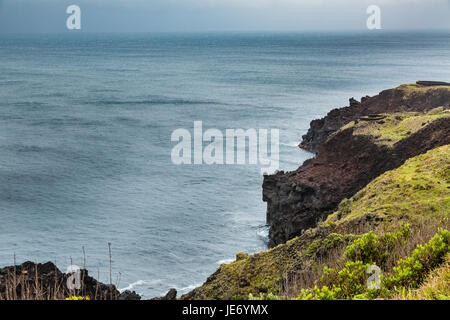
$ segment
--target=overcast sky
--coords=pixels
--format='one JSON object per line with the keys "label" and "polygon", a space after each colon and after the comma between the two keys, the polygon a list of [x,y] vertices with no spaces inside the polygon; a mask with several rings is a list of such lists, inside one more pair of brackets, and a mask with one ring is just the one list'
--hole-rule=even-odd
{"label": "overcast sky", "polygon": [[61,32],[66,31],[65,24],[67,18],[66,7],[72,4],[80,5],[82,12],[82,32],[165,32],[182,31],[191,32],[214,31],[300,31],[323,30],[365,30],[367,17],[366,10],[369,5],[375,4],[381,7],[382,28],[386,30],[411,29],[443,29],[450,30],[450,0],[299,0],[0,0],[0,33]]}

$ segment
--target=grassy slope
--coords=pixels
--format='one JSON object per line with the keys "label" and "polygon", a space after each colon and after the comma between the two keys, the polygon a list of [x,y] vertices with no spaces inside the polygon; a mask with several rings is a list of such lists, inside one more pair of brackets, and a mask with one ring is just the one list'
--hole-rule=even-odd
{"label": "grassy slope", "polygon": [[354,127],[353,135],[368,135],[374,137],[375,143],[389,146],[393,146],[397,142],[409,136],[423,128],[439,118],[450,117],[450,110],[445,110],[441,107],[432,110],[427,113],[398,113],[382,115],[383,119],[373,121],[361,120],[356,123],[352,121],[340,129],[342,130]]}
{"label": "grassy slope", "polygon": [[366,214],[376,215],[380,218],[393,217],[400,219],[404,217],[409,220],[426,215],[437,217],[446,217],[450,211],[450,146],[446,145],[435,151],[426,153],[408,160],[399,168],[385,173],[374,180],[350,199],[342,201],[337,212],[331,215],[326,221],[337,224],[352,220]]}
{"label": "grassy slope", "polygon": [[[372,230],[380,234],[390,231],[396,231],[398,226],[407,222],[417,229],[419,233],[414,238],[415,243],[406,246],[404,254],[409,254],[417,243],[423,243],[429,240],[432,235],[420,235],[421,228],[435,226],[447,226],[450,209],[450,146],[446,145],[411,159],[398,169],[385,173],[376,179],[352,198],[341,203],[339,210],[316,228],[308,230],[301,236],[269,250],[248,256],[241,254],[238,261],[220,267],[208,280],[204,285],[196,289],[186,298],[203,299],[220,299],[247,298],[250,293],[257,296],[262,292],[284,294],[289,286],[289,274],[294,270],[310,274],[324,266],[321,262],[332,259],[328,255],[336,248],[343,248],[355,239],[355,235]],[[340,256],[343,251],[337,251]]]}
{"label": "grassy slope", "polygon": [[450,90],[450,86],[445,85],[435,86],[427,86],[419,85],[415,83],[411,83],[409,84],[405,84],[401,85],[395,89],[405,91],[405,93],[410,95],[413,94],[423,93],[432,90],[441,89],[445,89]]}

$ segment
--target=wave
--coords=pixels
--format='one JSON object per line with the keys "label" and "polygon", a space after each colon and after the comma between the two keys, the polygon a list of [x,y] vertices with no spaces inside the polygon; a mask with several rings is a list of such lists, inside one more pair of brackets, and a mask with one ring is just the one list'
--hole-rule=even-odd
{"label": "wave", "polygon": [[118,288],[119,292],[122,292],[128,290],[132,290],[136,287],[144,285],[151,285],[159,283],[160,283],[163,281],[160,279],[156,280],[138,280],[134,282],[123,288],[119,289]]}
{"label": "wave", "polygon": [[72,118],[60,118],[42,119],[36,120],[31,122],[31,125],[34,126],[50,125],[53,126],[64,126],[68,125],[86,127],[90,127],[95,126],[95,127],[108,125],[107,124],[107,122],[98,120],[92,120],[80,118],[74,118],[70,117]]}
{"label": "wave", "polygon": [[32,145],[15,145],[17,146],[12,146],[13,149],[18,152],[44,152],[49,151],[54,149],[50,148],[49,148]]}
{"label": "wave", "polygon": [[105,106],[114,105],[213,105],[211,104],[218,105],[224,105],[223,103],[215,101],[209,100],[196,100],[177,98],[157,98],[153,99],[133,100],[100,100],[86,101],[82,103],[93,105],[101,105]]}
{"label": "wave", "polygon": [[268,243],[269,231],[269,227],[267,226],[260,226],[257,231],[256,233],[259,239],[260,239],[266,244]]}
{"label": "wave", "polygon": [[294,142],[284,143],[280,142],[280,145],[285,146],[291,147],[295,147],[298,148],[299,142]]}
{"label": "wave", "polygon": [[0,81],[0,86],[15,85],[19,84],[23,84],[27,82],[26,81],[20,80],[2,80],[4,81]]}
{"label": "wave", "polygon": [[140,280],[136,281],[130,284],[126,287],[118,289],[121,292],[128,290],[132,290],[134,287],[145,284],[145,281],[143,280]]}
{"label": "wave", "polygon": [[[134,282],[123,288],[117,289],[120,291],[118,292],[123,292],[127,290],[131,291],[137,287],[144,285],[151,285],[155,284],[160,283],[163,281],[161,280],[138,280]],[[175,289],[180,293],[182,294],[190,291],[202,285],[202,283],[196,283],[198,284],[194,284],[183,287],[176,286],[172,285],[168,287],[170,287]],[[167,293],[167,289],[166,291],[160,293],[161,296],[163,296]]]}
{"label": "wave", "polygon": [[185,293],[190,291],[202,285],[202,283],[197,283],[199,284],[195,284],[180,288],[175,286],[174,287],[177,291],[181,293]]}
{"label": "wave", "polygon": [[14,144],[10,144],[8,145],[0,146],[0,150],[11,151],[9,152],[26,153],[32,152],[35,153],[56,152],[59,150],[57,148],[51,147],[34,145]]}
{"label": "wave", "polygon": [[44,102],[38,101],[20,101],[22,102],[17,102],[11,103],[12,106],[19,107],[38,107],[46,106],[50,105]]}
{"label": "wave", "polygon": [[221,265],[222,264],[227,264],[231,263],[235,261],[235,259],[223,259],[218,261],[217,260],[217,264]]}

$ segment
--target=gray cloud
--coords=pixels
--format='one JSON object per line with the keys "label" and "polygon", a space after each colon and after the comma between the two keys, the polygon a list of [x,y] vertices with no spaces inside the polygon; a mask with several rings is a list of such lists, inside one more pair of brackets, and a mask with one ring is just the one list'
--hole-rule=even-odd
{"label": "gray cloud", "polygon": [[317,0],[114,0],[0,0],[0,32],[64,32],[66,15],[65,10],[68,5],[77,4],[82,8],[82,30],[86,32],[120,32],[201,31],[276,31],[291,30],[295,31],[308,30],[359,30],[365,29],[366,9],[369,4],[378,4],[382,10],[382,25],[384,29],[429,29],[433,28],[450,29],[450,19],[449,0],[337,0],[331,1]]}

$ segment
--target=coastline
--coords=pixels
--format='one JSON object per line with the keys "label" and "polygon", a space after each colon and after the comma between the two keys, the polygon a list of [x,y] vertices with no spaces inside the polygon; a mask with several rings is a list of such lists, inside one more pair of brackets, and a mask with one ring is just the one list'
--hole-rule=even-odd
{"label": "coastline", "polygon": [[[270,250],[251,255],[237,252],[235,261],[224,260],[218,270],[208,278],[204,284],[183,295],[180,299],[248,299],[252,294],[266,297],[273,292],[279,293],[281,289],[276,284],[280,279],[272,276],[285,268],[284,262],[292,266],[292,247],[299,251],[308,251],[315,241],[323,241],[330,236],[330,226],[334,227],[347,213],[345,204],[373,181],[387,172],[400,168],[408,161],[432,150],[450,144],[450,84],[424,84],[417,83],[386,90],[373,97],[363,97],[360,102],[352,98],[348,107],[332,110],[325,118],[312,121],[311,126],[300,146],[316,153],[314,158],[307,161],[294,172],[280,172],[263,178],[263,199],[267,203],[267,221],[270,226]],[[89,278],[93,285],[104,288],[102,296],[98,296],[90,286],[87,294],[93,299],[101,299],[108,296],[121,300],[140,300],[140,296],[126,289],[122,294],[114,287],[96,282],[94,278]],[[37,279],[32,277],[34,263],[27,262],[17,267],[4,267],[1,280],[13,272],[28,278],[30,283]],[[374,230],[384,223],[386,218],[368,215],[356,222],[359,232]],[[239,275],[224,288],[217,287],[224,284],[222,278],[226,269],[225,279],[234,278],[236,271],[256,269],[256,273],[245,279]],[[176,300],[177,290],[171,288],[166,295],[155,300]],[[405,131],[386,134],[386,130],[405,125]],[[344,236],[338,243],[348,245],[356,238]],[[37,276],[40,280],[49,278],[49,267]],[[304,255],[296,252],[294,260],[309,261]],[[409,126],[412,119],[421,123],[418,127]],[[61,282],[69,276],[57,271]],[[319,255],[326,255],[329,248],[325,248]],[[267,265],[266,256],[273,260]],[[209,286],[216,288],[216,292],[210,291]],[[341,228],[349,228],[348,221]],[[328,220],[326,228],[321,223]],[[0,287],[0,294],[7,289]],[[58,269],[52,264],[50,269]],[[354,228],[355,220],[350,223]],[[262,276],[267,278],[255,279]]]}

